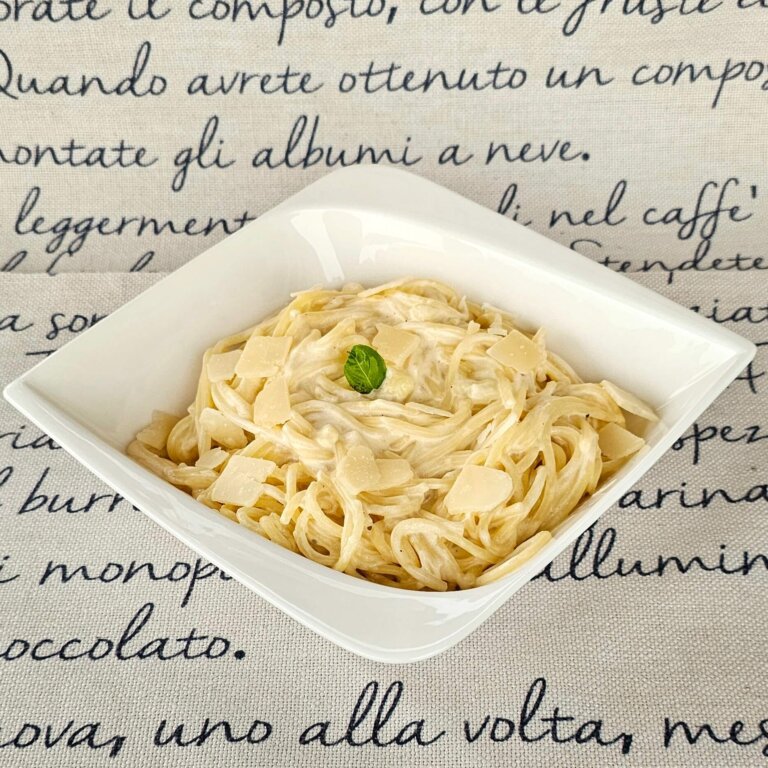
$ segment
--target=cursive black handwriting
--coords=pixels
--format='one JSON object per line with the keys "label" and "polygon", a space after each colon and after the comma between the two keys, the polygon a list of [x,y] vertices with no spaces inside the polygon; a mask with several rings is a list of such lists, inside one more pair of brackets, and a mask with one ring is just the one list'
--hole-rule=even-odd
{"label": "cursive black handwriting", "polygon": [[745,722],[738,720],[727,726],[718,728],[708,723],[704,723],[698,726],[692,726],[684,720],[673,721],[670,717],[664,717],[663,740],[664,747],[668,749],[673,746],[673,740],[677,733],[682,737],[676,740],[676,745],[684,738],[688,746],[695,746],[701,741],[706,744],[731,745],[741,747],[748,747],[762,742],[761,754],[768,758],[768,718],[759,721],[755,727],[746,726]]}
{"label": "cursive black handwriting", "polygon": [[97,234],[106,237],[118,237],[127,236],[139,238],[150,235],[156,237],[162,234],[181,235],[192,237],[208,237],[219,234],[229,235],[257,218],[246,210],[241,214],[231,217],[209,217],[201,219],[193,216],[183,220],[143,215],[124,215],[114,218],[108,216],[86,215],[79,218],[71,214],[52,219],[36,212],[41,196],[41,188],[33,185],[22,202],[14,222],[14,232],[20,236],[46,236],[45,252],[53,256],[47,270],[51,274],[61,258],[74,256],[85,244],[91,235]]}
{"label": "cursive black handwriting", "polygon": [[27,96],[42,96],[61,95],[73,97],[81,97],[94,93],[109,96],[131,96],[137,98],[161,96],[167,89],[168,80],[158,73],[152,74],[148,71],[152,49],[150,41],[144,41],[138,48],[129,74],[117,80],[99,75],[82,73],[78,75],[66,74],[46,75],[45,77],[16,72],[9,54],[0,48],[0,94],[14,100]]}
{"label": "cursive black handwriting", "polygon": [[429,67],[421,71],[408,68],[394,61],[386,65],[378,64],[371,60],[365,69],[354,71],[346,70],[339,76],[337,88],[343,94],[355,93],[372,94],[384,92],[389,93],[401,92],[416,93],[463,91],[477,92],[486,91],[506,91],[517,90],[524,86],[528,79],[527,69],[519,66],[508,66],[501,61],[486,69],[469,69],[465,67],[453,72],[445,69]]}
{"label": "cursive black handwriting", "polygon": [[618,211],[622,204],[627,188],[627,181],[623,179],[616,183],[608,198],[604,208],[600,209],[588,209],[580,214],[576,214],[568,209],[559,210],[553,208],[549,220],[549,229],[555,228],[564,219],[566,224],[571,227],[604,225],[609,226],[617,226],[628,220],[625,215],[618,216]]}
{"label": "cursive black handwriting", "polygon": [[140,562],[135,560],[125,563],[109,561],[102,565],[70,565],[49,560],[38,581],[39,586],[50,584],[65,585],[70,583],[95,582],[101,584],[127,584],[137,578],[145,579],[151,582],[186,583],[186,587],[180,603],[182,609],[188,605],[199,582],[214,577],[221,581],[230,581],[231,577],[212,564],[199,558],[193,562],[177,561],[170,566],[163,567],[148,561]]}
{"label": "cursive black handwriting", "polygon": [[34,321],[25,322],[20,314],[10,314],[0,318],[0,331],[10,331],[15,333],[22,332],[34,326]]}
{"label": "cursive black handwriting", "polygon": [[46,164],[58,167],[111,169],[146,168],[153,166],[158,162],[158,157],[152,155],[146,147],[133,144],[123,139],[118,139],[114,143],[89,145],[72,138],[59,144],[17,144],[5,147],[0,146],[0,164],[30,167],[39,167]]}
{"label": "cursive black handwriting", "polygon": [[0,559],[0,584],[7,584],[19,578],[21,574],[19,573],[12,573],[5,570],[11,557],[10,555],[4,554]]}
{"label": "cursive black handwriting", "polygon": [[730,504],[768,502],[768,484],[757,484],[741,491],[732,491],[722,488],[714,488],[702,487],[695,490],[688,489],[688,481],[681,481],[678,488],[659,488],[651,490],[634,489],[622,496],[618,505],[620,509],[660,509],[669,504],[673,504],[685,509],[707,508],[716,502]]}
{"label": "cursive black handwriting", "polygon": [[768,439],[768,433],[763,430],[761,426],[755,425],[739,428],[728,425],[719,426],[715,425],[702,425],[697,422],[673,444],[672,450],[681,451],[690,444],[692,448],[692,463],[697,466],[701,458],[703,444],[715,439],[729,444],[738,443],[749,445]]}
{"label": "cursive black handwriting", "polygon": [[102,723],[98,721],[77,725],[75,720],[70,719],[64,726],[47,723],[33,723],[28,720],[18,727],[4,728],[5,732],[0,735],[0,749],[27,749],[35,745],[47,750],[58,747],[69,749],[84,746],[92,750],[108,749],[107,753],[110,758],[117,757],[128,739],[123,735],[102,736]]}
{"label": "cursive black handwriting", "polygon": [[296,19],[303,20],[305,24],[311,22],[317,22],[327,29],[333,28],[337,23],[339,18],[346,17],[351,20],[374,19],[386,13],[387,23],[391,22],[396,6],[389,7],[389,0],[335,0],[335,2],[325,2],[318,0],[312,2],[281,0],[188,0],[188,17],[194,21],[244,23],[269,20],[277,23],[277,45],[281,46],[285,39],[289,23]]}
{"label": "cursive black handwriting", "polygon": [[43,493],[42,488],[46,484],[51,468],[45,467],[22,503],[16,511],[20,515],[43,510],[49,513],[65,512],[70,514],[79,513],[86,513],[102,509],[107,512],[112,512],[124,505],[131,506],[121,495],[115,492],[109,493],[90,493],[86,499],[79,500],[74,496],[64,496],[59,493],[50,494],[49,492]]}
{"label": "cursive black handwriting", "polygon": [[632,73],[631,81],[634,86],[659,85],[671,87],[679,85],[693,85],[699,81],[715,85],[715,91],[711,104],[712,109],[717,107],[727,84],[733,81],[742,80],[747,83],[755,82],[764,91],[768,90],[768,63],[758,60],[734,60],[728,58],[720,65],[683,61],[668,63],[639,65]]}
{"label": "cursive black handwriting", "polygon": [[713,272],[743,272],[768,270],[768,260],[763,257],[738,253],[732,256],[722,257],[713,257],[711,252],[701,253],[675,264],[663,259],[651,258],[636,261],[625,257],[618,258],[609,254],[601,255],[603,245],[599,240],[592,238],[580,238],[572,240],[569,247],[594,259],[600,264],[620,273],[648,273],[658,271],[666,273],[667,284],[672,284],[677,274],[688,272],[704,273]]}
{"label": "cursive black handwriting", "polygon": [[332,734],[332,724],[330,720],[317,722],[304,729],[299,738],[299,744],[304,745],[318,743],[325,747],[332,747],[342,744],[358,747],[369,744],[379,747],[384,747],[395,744],[401,746],[411,743],[421,746],[427,746],[441,739],[447,733],[443,730],[436,733],[425,734],[427,727],[424,719],[413,720],[406,723],[392,721],[403,694],[404,684],[400,681],[393,682],[385,691],[379,701],[379,682],[371,681],[364,687],[355,704],[344,731],[336,737]]}
{"label": "cursive black handwriting", "polygon": [[285,68],[273,73],[261,73],[239,70],[229,74],[200,73],[191,78],[187,85],[187,94],[191,96],[242,95],[246,94],[263,95],[280,95],[313,94],[325,85],[321,82],[314,83],[312,72],[294,69],[289,63]]}
{"label": "cursive black handwriting", "polygon": [[179,169],[173,178],[171,187],[176,193],[184,187],[191,167],[196,167],[201,170],[207,170],[212,168],[221,169],[229,168],[235,164],[235,159],[224,159],[223,154],[224,139],[218,137],[219,123],[219,118],[216,114],[209,118],[204,127],[200,138],[196,147],[186,147],[179,151],[174,159],[174,166]]}
{"label": "cursive black handwriting", "polygon": [[43,22],[58,23],[63,22],[100,21],[111,13],[111,8],[103,8],[104,3],[100,4],[99,0],[32,0],[0,0],[0,22]]}
{"label": "cursive black handwriting", "polygon": [[564,581],[606,580],[612,578],[666,576],[671,574],[682,575],[701,573],[717,573],[723,575],[749,576],[754,573],[761,574],[768,573],[768,554],[743,550],[732,553],[725,544],[719,545],[718,552],[688,556],[670,555],[660,555],[642,560],[617,555],[614,551],[618,537],[617,529],[608,526],[598,534],[593,525],[579,537],[571,547],[567,556],[562,556],[551,563],[534,578],[553,583]]}
{"label": "cursive black handwriting", "polygon": [[648,207],[642,217],[643,223],[651,226],[660,225],[677,227],[676,234],[679,240],[688,240],[698,236],[699,240],[695,252],[696,256],[704,255],[709,251],[712,241],[722,222],[740,223],[752,218],[752,212],[744,212],[741,206],[726,200],[732,194],[730,190],[740,186],[739,178],[729,177],[723,182],[712,180],[705,182],[698,191],[696,200],[691,209],[685,205],[678,205],[667,208],[659,207]]}
{"label": "cursive black handwriting", "polygon": [[[117,633],[110,636],[99,635],[91,638],[70,637],[65,639],[44,637],[35,639],[15,638],[8,641],[0,641],[0,661],[13,662],[23,659],[39,662],[55,660],[69,662],[77,660],[100,661],[106,659],[122,661],[145,661],[149,659],[164,661],[177,659],[190,660],[214,660],[223,658],[230,653],[231,642],[225,637],[199,633],[197,627],[178,637],[179,631],[174,631],[173,636],[160,636],[148,637],[149,627],[156,606],[149,602],[140,607],[124,627]],[[245,657],[245,652],[239,650],[230,654],[239,660]]]}
{"label": "cursive black handwriting", "polygon": [[486,715],[479,725],[473,724],[468,720],[464,720],[464,736],[467,742],[471,743],[475,742],[484,735],[492,742],[506,742],[516,735],[524,743],[535,743],[546,739],[557,744],[565,744],[572,742],[579,745],[593,743],[601,747],[619,746],[622,754],[629,754],[634,738],[630,732],[622,732],[610,738],[604,734],[604,723],[602,719],[590,719],[580,722],[573,716],[561,714],[560,706],[553,706],[550,715],[538,714],[546,696],[547,686],[546,680],[541,677],[533,681],[524,698],[516,721],[505,716]]}
{"label": "cursive black handwriting", "polygon": [[321,141],[318,136],[320,128],[320,115],[315,115],[311,118],[303,113],[294,121],[284,146],[268,146],[260,148],[253,154],[251,165],[255,168],[265,167],[272,169],[283,167],[304,169],[319,165],[329,168],[357,165],[367,162],[375,164],[383,163],[408,167],[416,165],[424,158],[420,155],[414,155],[411,146],[411,136],[406,136],[400,147],[394,148],[386,146],[378,147],[360,142],[357,146],[341,147]]}
{"label": "cursive black handwriting", "polygon": [[156,729],[153,740],[155,746],[161,747],[172,745],[179,747],[202,746],[213,736],[220,735],[226,743],[236,743],[240,742],[252,745],[264,743],[270,736],[274,727],[267,721],[259,719],[254,720],[238,734],[234,726],[227,720],[220,720],[212,722],[211,718],[206,718],[201,726],[194,732],[187,723],[178,723],[168,735],[166,730],[171,728],[167,719],[163,719]]}

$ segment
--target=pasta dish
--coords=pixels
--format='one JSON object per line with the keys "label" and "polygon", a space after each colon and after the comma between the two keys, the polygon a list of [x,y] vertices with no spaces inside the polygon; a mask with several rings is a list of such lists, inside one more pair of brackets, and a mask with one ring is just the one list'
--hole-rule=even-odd
{"label": "pasta dish", "polygon": [[286,548],[338,571],[385,585],[409,589],[454,590],[486,585],[515,571],[551,540],[553,529],[607,478],[645,446],[636,424],[658,418],[647,404],[610,382],[584,383],[566,362],[547,349],[544,329],[532,334],[520,329],[506,311],[472,302],[438,281],[404,279],[371,288],[349,283],[340,289],[317,288],[297,293],[279,313],[212,346],[203,356],[195,399],[184,416],[157,412],[128,448],[128,454],[156,474],[233,521]]}

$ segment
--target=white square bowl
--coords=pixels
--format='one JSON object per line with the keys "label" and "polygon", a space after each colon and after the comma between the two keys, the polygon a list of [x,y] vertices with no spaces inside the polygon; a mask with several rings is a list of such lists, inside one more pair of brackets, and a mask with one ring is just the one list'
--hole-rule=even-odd
{"label": "white square bowl", "polygon": [[[526,228],[419,177],[391,169],[358,166],[328,175],[197,257],[6,387],[5,397],[88,468],[176,537],[307,627],[355,653],[384,662],[411,662],[437,654],[461,640],[569,545],[643,475],[754,356],[753,344]],[[214,341],[248,326],[284,305],[291,292],[320,283],[337,286],[349,280],[371,285],[408,275],[436,278],[476,299],[506,308],[528,329],[546,327],[548,344],[588,380],[611,379],[655,405],[662,419],[647,435],[649,447],[582,505],[554,533],[553,540],[520,570],[494,584],[453,593],[417,593],[369,583],[329,569],[282,548],[229,521],[136,464],[123,451],[137,430],[149,421],[153,408],[182,413],[193,398],[201,355]]]}

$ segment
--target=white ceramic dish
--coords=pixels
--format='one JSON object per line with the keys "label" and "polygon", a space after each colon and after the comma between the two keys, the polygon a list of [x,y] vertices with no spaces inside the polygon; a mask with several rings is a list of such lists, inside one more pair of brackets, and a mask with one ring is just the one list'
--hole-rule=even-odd
{"label": "white ceramic dish", "polygon": [[[297,620],[345,648],[372,659],[389,662],[414,662],[445,650],[466,636],[562,551],[641,477],[753,357],[753,344],[524,227],[421,178],[391,169],[361,167],[338,171],[323,178],[188,263],[9,385],[5,397],[81,462],[172,534]],[[474,298],[508,309],[528,328],[546,327],[549,346],[568,360],[585,378],[614,380],[653,404],[663,418],[647,436],[650,446],[562,524],[551,541],[526,567],[495,584],[461,592],[415,593],[365,582],[304,559],[223,518],[131,461],[122,451],[137,430],[149,421],[153,408],[181,413],[193,397],[201,353],[211,343],[250,324],[285,304],[290,292],[320,283],[336,285],[352,280],[371,285],[408,275],[438,278]]]}

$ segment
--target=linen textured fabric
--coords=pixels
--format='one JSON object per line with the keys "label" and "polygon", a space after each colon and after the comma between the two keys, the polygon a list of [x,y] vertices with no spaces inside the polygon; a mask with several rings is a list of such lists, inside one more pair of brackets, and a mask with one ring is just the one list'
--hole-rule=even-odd
{"label": "linen textured fabric", "polygon": [[[620,271],[762,345],[753,366],[698,419],[699,432],[668,453],[626,499],[466,640],[435,658],[414,665],[387,666],[354,657],[302,627],[210,566],[117,495],[0,401],[0,765],[63,768],[99,766],[763,766],[768,758],[768,63],[761,74],[768,10],[758,3],[705,3],[711,10],[643,14],[589,3],[574,34],[562,33],[578,2],[542,3],[552,11],[520,13],[534,2],[465,3],[466,13],[422,13],[438,1],[392,3],[380,15],[353,17],[350,11],[326,26],[328,2],[295,3],[296,16],[284,21],[262,12],[253,20],[194,19],[212,0],[157,0],[151,21],[146,3],[96,0],[100,20],[32,20],[32,7],[0,2],[0,386],[241,225],[328,171],[327,157],[409,158],[409,168]],[[121,657],[31,660],[28,647],[67,656],[133,633]],[[216,636],[228,645],[223,657],[158,659],[179,651],[181,637],[205,636],[188,642],[189,655],[200,654]],[[517,87],[444,88],[464,70]],[[446,72],[427,91],[397,86],[412,69],[412,85],[425,79],[428,68]],[[287,78],[293,93],[265,93],[290,69],[310,76],[302,94],[297,75]],[[207,73],[209,83],[235,83],[229,93],[208,96],[193,92]],[[62,93],[65,74],[71,90],[98,74],[106,91],[94,84],[85,96]],[[272,74],[263,88],[258,77],[245,82],[236,73]],[[140,95],[164,79],[163,93]],[[288,253],[258,254],[258,258],[290,258]]]}

